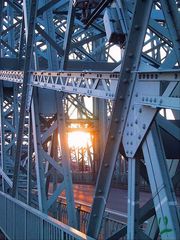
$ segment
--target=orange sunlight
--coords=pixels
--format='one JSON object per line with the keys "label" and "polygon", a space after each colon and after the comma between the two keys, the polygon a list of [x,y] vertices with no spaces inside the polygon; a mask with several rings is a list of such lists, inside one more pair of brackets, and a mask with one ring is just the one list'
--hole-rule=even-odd
{"label": "orange sunlight", "polygon": [[91,140],[90,133],[85,132],[81,131],[74,131],[76,132],[72,132],[68,133],[68,144],[70,148],[74,148],[72,147],[78,148],[85,147],[91,143]]}

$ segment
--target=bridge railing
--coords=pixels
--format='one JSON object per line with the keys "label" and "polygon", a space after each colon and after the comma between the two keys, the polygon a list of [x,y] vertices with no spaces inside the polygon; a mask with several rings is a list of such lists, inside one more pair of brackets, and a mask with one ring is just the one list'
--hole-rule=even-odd
{"label": "bridge railing", "polygon": [[93,240],[89,237],[75,229],[64,224],[39,211],[8,195],[0,191],[0,228],[5,235],[8,239],[19,240],[30,240],[34,239],[39,240],[77,240]]}
{"label": "bridge railing", "polygon": [[[98,240],[103,240],[108,238],[112,235],[114,234],[123,227],[125,226],[125,223],[127,219],[127,217],[125,214],[114,211],[107,209],[105,212],[103,219],[101,230]],[[80,202],[81,201],[76,201],[76,211],[78,222],[78,226],[80,231],[84,233],[86,232],[90,213],[91,206],[86,203]],[[66,203],[65,198],[62,197],[58,199],[57,210],[57,219],[65,223],[69,222],[68,221],[67,212],[67,207]],[[125,240],[126,236],[120,238],[120,240]]]}

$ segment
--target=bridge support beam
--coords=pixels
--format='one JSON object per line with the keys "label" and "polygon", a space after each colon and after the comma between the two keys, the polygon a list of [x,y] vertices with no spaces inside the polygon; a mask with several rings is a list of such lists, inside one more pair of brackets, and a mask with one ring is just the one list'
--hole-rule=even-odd
{"label": "bridge support beam", "polygon": [[178,239],[178,236],[180,236],[180,222],[179,215],[177,207],[177,201],[175,195],[173,186],[168,171],[168,169],[161,140],[159,133],[158,127],[154,123],[152,129],[148,134],[146,140],[143,145],[143,152],[147,168],[148,175],[152,193],[156,214],[160,231],[161,236],[163,240],[170,239]]}

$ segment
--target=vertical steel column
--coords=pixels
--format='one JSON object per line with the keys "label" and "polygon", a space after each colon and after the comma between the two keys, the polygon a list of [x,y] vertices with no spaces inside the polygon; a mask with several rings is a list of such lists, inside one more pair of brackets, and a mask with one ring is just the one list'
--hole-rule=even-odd
{"label": "vertical steel column", "polygon": [[35,89],[34,92],[33,99],[31,107],[33,133],[34,147],[35,152],[36,170],[37,182],[38,194],[39,210],[43,212],[47,213],[46,195],[45,188],[45,180],[44,173],[43,158],[41,152],[42,145],[41,144],[41,137],[40,128],[39,113],[37,97],[37,89]]}
{"label": "vertical steel column", "polygon": [[20,70],[23,65],[23,47],[25,43],[24,29],[25,25],[24,20],[24,15],[22,18],[21,28],[20,35],[19,47],[18,56],[18,66]]}
{"label": "vertical steel column", "polygon": [[[31,1],[29,0],[23,0],[23,15],[24,19],[25,31],[26,40],[27,42],[28,34],[28,28],[30,17],[30,11]],[[39,0],[38,1],[39,3]]]}
{"label": "vertical steel column", "polygon": [[[49,9],[43,13],[43,21],[45,29],[48,35],[53,39],[55,39],[56,38],[55,33],[55,29],[53,19],[52,11],[53,10]],[[48,65],[48,70],[57,70],[59,65],[57,57],[57,53],[56,51],[51,45],[48,41],[46,41],[47,49],[47,54],[46,52]],[[38,100],[39,104],[45,97],[43,97],[47,95],[50,100],[50,104],[56,105],[55,98],[55,94],[57,93],[52,92],[48,92],[48,90],[40,89],[38,89],[39,95]],[[46,195],[48,198],[49,184],[50,183],[49,180],[50,176],[46,178],[44,173],[45,183],[45,187]],[[54,140],[53,142],[55,132],[54,132],[52,137],[51,140],[52,141],[49,147],[48,154],[48,156],[51,152],[52,147],[53,149]],[[40,0],[39,2],[39,6],[40,8],[47,4],[48,2],[48,0]],[[49,170],[48,169],[50,166],[49,162],[47,160],[45,168],[45,172]],[[57,160],[54,156],[54,152],[52,155],[52,161],[56,161]],[[57,198],[57,197],[60,193],[60,191],[59,190],[56,197],[54,193],[53,192],[53,197]],[[36,69],[37,67],[38,69],[38,61],[37,60]],[[36,56],[36,59],[38,60],[38,56]],[[56,151],[58,151],[57,149],[57,145],[56,147]],[[55,207],[56,206],[53,206],[53,210]],[[57,182],[56,184],[56,189],[57,187]],[[54,188],[54,183],[53,186]]]}
{"label": "vertical steel column", "polygon": [[[8,3],[7,7],[8,21],[8,26],[9,28],[12,24],[13,25],[14,12],[14,8],[13,10],[12,8]],[[8,39],[7,40],[9,46],[13,49],[14,49],[14,29],[10,29],[12,30],[8,31],[7,36]],[[11,50],[9,56],[11,57],[15,57],[12,55],[14,55],[12,51]]]}
{"label": "vertical steel column", "polygon": [[[99,157],[97,158],[96,159],[97,163],[97,167],[96,172],[100,165],[100,159],[102,158],[105,145],[107,138],[107,131],[108,127],[107,116],[107,100],[103,99],[93,98],[93,114],[97,117],[99,124],[99,130],[97,134],[96,135],[98,139],[97,138],[96,145],[96,150],[95,155]],[[105,49],[102,49],[101,52],[96,52],[96,49],[100,46],[106,43],[104,38],[102,39],[100,39],[92,41],[92,52],[93,50],[95,55],[94,57],[98,65],[98,62],[105,61],[106,59]]]}
{"label": "vertical steel column", "polygon": [[[3,112],[3,84],[1,80],[0,83],[0,138],[1,150],[0,148],[1,154],[1,167],[3,171],[5,171],[4,160],[4,129]],[[0,3],[0,58],[2,57],[1,46],[1,35],[3,24],[3,14],[4,0],[2,0]],[[2,190],[5,191],[5,182],[3,176],[2,179]]]}
{"label": "vertical steel column", "polygon": [[[18,127],[18,114],[19,116],[18,107],[19,103],[18,100],[18,93],[19,95],[18,87],[17,83],[14,83],[13,86],[13,113],[14,111],[13,118],[13,125],[14,129],[17,129]],[[15,159],[16,149],[15,143],[12,147],[12,158]],[[17,134],[15,131],[13,134],[13,137],[16,141]]]}
{"label": "vertical steel column", "polygon": [[[58,148],[57,150],[58,142],[58,130],[56,129],[53,134],[51,141],[51,145],[49,147],[48,151],[52,156],[54,160],[54,161],[58,161]],[[50,181],[50,180],[52,181],[52,185],[53,195],[55,196],[55,192],[58,187],[57,185],[58,181],[58,178],[57,171],[54,171],[52,175],[48,176],[46,179],[46,187],[47,185],[46,194],[48,197],[48,189]],[[52,203],[51,210],[51,212],[54,217],[58,216],[57,215],[57,211],[58,203],[56,200],[53,205]],[[51,172],[52,168],[50,168],[50,164],[47,165],[47,170],[49,169]],[[55,197],[57,198],[59,197],[57,196]],[[52,177],[52,179],[49,178]],[[61,182],[60,184],[62,184]],[[60,192],[59,193],[60,195]]]}
{"label": "vertical steel column", "polygon": [[4,0],[1,0],[0,3],[0,57],[2,57],[2,53],[1,48],[2,46],[1,41],[2,35],[1,35],[3,24],[3,12],[4,4]]}
{"label": "vertical steel column", "polygon": [[[1,166],[2,171],[6,173],[5,156],[5,149],[4,149],[5,147],[4,142],[5,144],[4,133],[4,120],[3,103],[3,84],[1,80],[0,83],[0,144],[1,150],[0,148],[1,153],[0,151],[1,157],[1,163],[0,168]],[[6,184],[4,179],[2,175],[2,189],[4,193],[6,190]]]}
{"label": "vertical steel column", "polygon": [[127,235],[127,239],[129,240],[133,239],[134,240],[139,240],[138,228],[139,216],[139,172],[138,160],[137,160],[133,158],[129,158],[128,161],[128,212]]}
{"label": "vertical steel column", "polygon": [[162,144],[159,133],[158,127],[153,123],[152,130],[148,134],[144,143],[142,147],[147,169],[150,184],[154,203],[157,218],[161,236],[162,240],[169,239],[177,239],[180,235],[180,220],[178,214],[177,203],[175,195],[173,186],[169,174]]}
{"label": "vertical steel column", "polygon": [[65,178],[66,198],[68,206],[67,208],[68,214],[69,225],[72,226],[76,227],[77,225],[77,221],[75,213],[74,197],[73,193],[72,182],[72,178],[70,170],[70,159],[68,143],[67,139],[67,135],[65,129],[66,129],[65,122],[64,110],[63,108],[62,97],[63,93],[60,93],[56,95],[57,101],[57,113],[58,130],[60,138],[60,143],[62,155],[62,160],[63,170]]}
{"label": "vertical steel column", "polygon": [[[68,205],[67,212],[68,210],[69,224],[71,226],[77,227],[77,221],[75,212],[75,208],[73,191],[72,182],[72,178],[70,170],[70,159],[68,143],[67,136],[65,129],[66,127],[65,122],[65,118],[63,106],[63,95],[62,93],[58,93],[56,94],[57,104],[57,114],[58,130],[60,137],[60,141],[62,154],[62,158],[64,174],[66,178],[65,183],[66,193],[66,197]],[[69,55],[71,40],[72,35],[73,31],[73,27],[75,14],[75,9],[73,5],[73,1],[69,1],[69,6],[67,20],[67,25],[65,34],[63,47],[64,53],[64,54],[61,59],[61,69],[64,70],[66,69]]]}
{"label": "vertical steel column", "polygon": [[33,144],[32,146],[32,117],[30,112],[29,117],[29,121],[28,138],[28,158],[27,175],[27,204],[30,205],[31,205],[32,191],[32,162]]}
{"label": "vertical steel column", "polygon": [[[124,58],[121,69],[120,78],[119,84],[117,89],[116,100],[114,104],[114,108],[106,145],[98,178],[96,186],[96,190],[89,222],[88,227],[87,234],[92,237],[97,238],[101,227],[101,223],[108,196],[115,163],[117,156],[125,125],[131,98],[136,80],[136,74],[130,71],[136,71],[138,68],[141,55],[142,48],[151,10],[153,1],[149,1],[137,0],[135,6],[134,13],[125,51]],[[140,15],[139,13],[143,13]]]}
{"label": "vertical steel column", "polygon": [[[41,154],[42,155],[43,146],[41,144],[41,148],[37,147],[38,155],[41,156],[41,163],[43,168],[46,168],[41,170],[40,171],[41,176],[39,180],[41,183],[41,188],[43,189],[41,199],[44,199],[44,205],[46,201],[45,197],[46,198],[48,198],[48,188],[49,182],[47,177],[45,177],[45,170],[47,169],[48,171],[49,162],[46,163],[46,167],[44,161],[47,160],[42,158]],[[53,20],[52,15],[52,11],[53,10],[49,9],[43,13],[43,21],[46,32],[54,39],[55,39],[55,33]],[[51,70],[57,70],[58,68],[57,52],[56,51],[48,42],[46,42],[47,46],[47,53],[48,69]],[[47,93],[48,98],[51,98],[50,103],[51,105],[53,101],[55,98],[55,93],[51,92],[49,94],[47,90],[40,89],[36,90],[38,91],[39,95],[36,94],[34,97],[34,101],[36,101],[37,105],[41,100],[42,102],[44,97]],[[49,1],[45,0],[39,0],[39,7],[41,7],[45,5]],[[48,211],[49,206],[47,202],[45,211]],[[40,62],[36,61],[36,65],[35,68],[38,69],[38,65],[39,63]],[[41,135],[41,131],[39,126],[39,135]],[[38,124],[40,125],[40,119],[36,119],[38,120]],[[38,60],[38,56],[35,56],[37,60]],[[39,115],[39,109],[37,114]],[[53,159],[52,157],[52,161],[56,161]],[[58,191],[58,195],[59,193],[61,191]],[[41,181],[43,178],[43,182]],[[39,141],[41,141],[40,138]],[[52,147],[52,142],[51,145]]]}
{"label": "vertical steel column", "polygon": [[25,118],[26,110],[26,106],[28,98],[28,85],[30,82],[30,75],[29,71],[31,66],[34,38],[35,21],[37,9],[38,1],[34,0],[31,1],[30,17],[28,27],[28,32],[26,48],[26,59],[24,69],[23,87],[20,112],[19,120],[19,124],[17,132],[17,139],[16,154],[14,170],[13,181],[12,196],[15,197],[17,193],[18,185],[18,180],[20,165],[21,157],[21,153],[23,137]]}
{"label": "vertical steel column", "polygon": [[1,139],[1,167],[2,167],[1,171],[3,182],[3,188],[6,193],[7,189],[8,189],[7,184],[12,188],[12,182],[8,175],[7,174],[12,171],[13,163],[12,156],[13,158],[13,148],[15,141],[15,128],[13,125],[14,109],[17,108],[13,106],[13,96],[6,93],[6,95],[4,95],[4,88],[2,80],[0,83],[1,87],[0,92],[1,110],[0,108],[1,114],[0,119],[1,123],[0,127]]}
{"label": "vertical steel column", "polygon": [[100,145],[101,157],[103,156],[103,152],[106,142],[108,129],[107,112],[107,101],[103,99],[99,99],[98,101],[99,105],[99,121],[100,135],[101,133],[100,137],[100,141],[101,141]]}
{"label": "vertical steel column", "polygon": [[64,54],[61,59],[61,69],[65,70],[67,67],[68,60],[70,49],[72,33],[73,33],[73,29],[75,14],[75,7],[73,5],[73,1],[69,1],[69,6],[67,20],[67,24],[64,40],[63,46]]}

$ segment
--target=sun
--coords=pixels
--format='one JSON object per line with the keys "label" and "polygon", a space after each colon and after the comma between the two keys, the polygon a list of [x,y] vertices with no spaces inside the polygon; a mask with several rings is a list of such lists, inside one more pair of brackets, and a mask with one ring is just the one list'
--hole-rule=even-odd
{"label": "sun", "polygon": [[87,145],[89,145],[91,141],[91,138],[90,133],[81,131],[74,131],[76,132],[72,132],[68,133],[68,144],[70,148],[74,148],[72,147],[78,148],[87,147]]}

